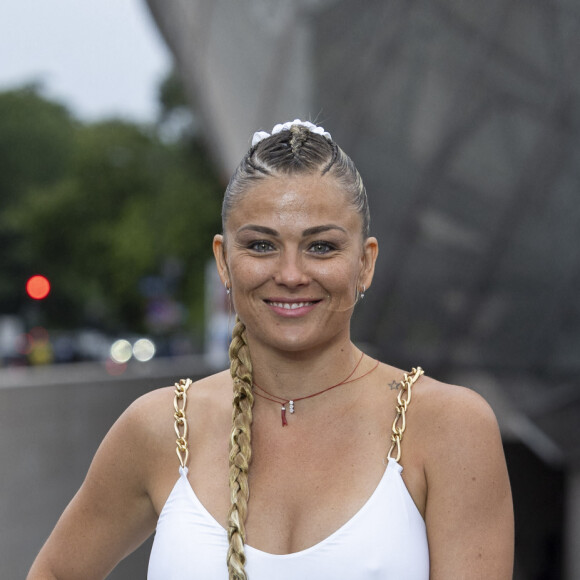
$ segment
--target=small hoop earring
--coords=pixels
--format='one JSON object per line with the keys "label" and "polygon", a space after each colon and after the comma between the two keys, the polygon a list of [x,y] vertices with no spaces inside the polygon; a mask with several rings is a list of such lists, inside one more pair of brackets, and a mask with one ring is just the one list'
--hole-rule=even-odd
{"label": "small hoop earring", "polygon": [[361,300],[364,299],[365,293],[366,288],[365,285],[362,285],[362,290],[360,292],[360,298]]}
{"label": "small hoop earring", "polygon": [[224,283],[224,284],[226,292],[227,295],[229,296],[231,292],[231,288],[229,287],[227,282]]}

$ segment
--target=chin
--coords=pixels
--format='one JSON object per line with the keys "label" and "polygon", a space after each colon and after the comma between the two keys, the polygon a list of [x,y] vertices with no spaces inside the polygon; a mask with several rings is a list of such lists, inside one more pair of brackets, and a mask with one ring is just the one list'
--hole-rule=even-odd
{"label": "chin", "polygon": [[270,334],[267,335],[263,334],[255,336],[255,340],[267,345],[269,348],[273,348],[282,352],[294,353],[307,352],[311,352],[315,349],[330,345],[338,339],[344,333],[326,334],[322,337],[319,332],[314,333],[305,331],[299,332],[281,332],[273,336]]}

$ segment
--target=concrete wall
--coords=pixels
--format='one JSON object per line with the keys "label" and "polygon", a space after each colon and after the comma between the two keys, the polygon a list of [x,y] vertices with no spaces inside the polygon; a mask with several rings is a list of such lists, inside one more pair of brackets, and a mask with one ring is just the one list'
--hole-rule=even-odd
{"label": "concrete wall", "polygon": [[[65,507],[82,482],[93,455],[103,437],[114,421],[134,399],[155,388],[170,385],[183,376],[189,376],[194,379],[212,372],[201,358],[187,358],[131,365],[121,377],[111,377],[101,364],[80,364],[16,371],[0,370],[0,456],[2,467],[0,479],[0,579],[15,580],[24,578],[33,560]],[[119,565],[109,578],[114,580],[145,578],[151,539]],[[167,410],[170,421],[172,408]]]}

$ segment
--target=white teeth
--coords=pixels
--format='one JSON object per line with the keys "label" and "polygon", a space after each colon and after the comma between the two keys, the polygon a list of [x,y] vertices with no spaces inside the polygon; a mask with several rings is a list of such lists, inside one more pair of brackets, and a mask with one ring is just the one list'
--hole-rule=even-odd
{"label": "white teeth", "polygon": [[313,304],[312,302],[287,303],[285,302],[270,302],[271,305],[289,310],[296,309]]}

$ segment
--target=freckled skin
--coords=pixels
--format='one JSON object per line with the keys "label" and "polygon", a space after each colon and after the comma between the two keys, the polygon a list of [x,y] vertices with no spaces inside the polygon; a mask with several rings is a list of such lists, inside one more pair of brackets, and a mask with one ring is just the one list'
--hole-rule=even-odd
{"label": "freckled skin", "polygon": [[[362,220],[335,179],[329,176],[305,175],[288,177],[269,177],[258,182],[238,200],[227,222],[224,238],[216,235],[214,249],[222,277],[232,289],[232,297],[236,311],[246,325],[248,336],[254,347],[257,342],[269,347],[296,351],[333,342],[342,343],[349,340],[349,322],[356,299],[357,288],[370,286],[378,246],[374,238],[362,239]],[[275,298],[317,300],[317,307],[305,317],[291,319],[282,318],[274,313],[264,301]],[[267,252],[255,252],[249,246],[258,240],[270,245]],[[313,243],[332,244],[332,252],[313,251]],[[275,235],[244,229],[253,225],[270,228]],[[329,230],[308,234],[308,230],[327,226]]]}

